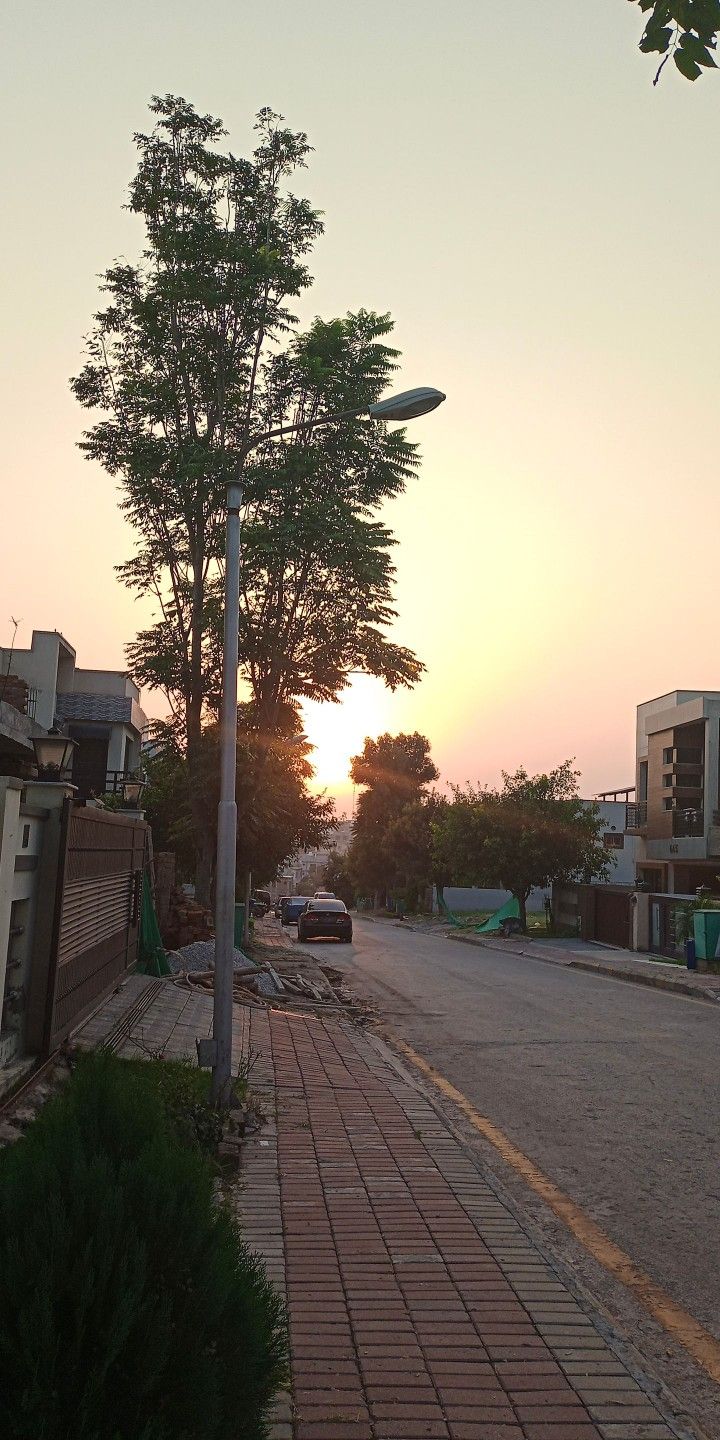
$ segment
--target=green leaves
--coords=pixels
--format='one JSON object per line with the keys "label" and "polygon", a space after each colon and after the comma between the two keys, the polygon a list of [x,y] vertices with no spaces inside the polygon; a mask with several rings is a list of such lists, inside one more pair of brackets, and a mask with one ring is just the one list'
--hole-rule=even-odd
{"label": "green leaves", "polygon": [[530,777],[523,768],[512,775],[504,773],[502,789],[472,787],[454,789],[453,803],[447,807],[438,825],[438,846],[452,871],[454,883],[506,888],[523,903],[531,889],[578,877],[605,877],[609,858],[600,838],[601,824],[594,808],[583,804],[577,794],[577,774],[568,760],[549,773]]}
{"label": "green leaves", "polygon": [[[225,490],[246,452],[248,439],[284,424],[307,424],[320,415],[370,405],[387,389],[400,356],[390,343],[391,318],[365,309],[298,331],[290,305],[312,282],[305,260],[323,227],[319,213],[290,190],[293,175],[307,163],[309,141],[268,108],[257,115],[255,149],[248,159],[220,149],[225,132],[219,119],[198,113],[182,96],[153,97],[154,129],[136,135],[138,166],[130,187],[129,208],[143,220],[146,241],[138,264],[116,263],[105,272],[102,287],[108,304],[93,318],[84,367],[70,384],[80,404],[93,414],[80,449],[122,482],[121,508],[136,532],[136,549],[118,573],[129,590],[154,602],[154,620],[127,649],[137,680],[165,692],[175,717],[184,725],[195,833],[208,825],[194,775],[204,726],[218,709],[222,636]],[[413,653],[385,637],[394,618],[392,533],[375,517],[386,499],[402,492],[420,462],[403,430],[357,421],[302,431],[290,441],[257,449],[246,466],[240,637],[241,666],[266,728],[272,730],[284,708],[303,698],[335,699],[357,670],[380,676],[389,687],[414,684],[424,669]]]}
{"label": "green leaves", "polygon": [[665,58],[656,73],[654,84],[658,82],[662,69],[671,55],[676,67],[682,75],[691,80],[697,79],[705,68],[717,68],[713,53],[716,49],[720,23],[720,0],[630,0],[630,3],[639,3],[641,11],[649,14],[640,43],[641,52],[662,54]]}

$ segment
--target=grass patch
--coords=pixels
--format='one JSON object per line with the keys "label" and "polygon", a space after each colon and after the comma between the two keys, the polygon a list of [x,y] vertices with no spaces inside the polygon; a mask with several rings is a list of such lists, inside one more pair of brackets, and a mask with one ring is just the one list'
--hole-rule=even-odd
{"label": "grass patch", "polygon": [[45,1107],[24,1138],[0,1154],[0,1384],[3,1436],[21,1440],[264,1440],[266,1410],[287,1369],[284,1309],[256,1260],[246,1251],[231,1212],[216,1202],[211,1133],[199,1110],[207,1111],[205,1077],[185,1066],[123,1061],[101,1054],[83,1057],[63,1091]]}

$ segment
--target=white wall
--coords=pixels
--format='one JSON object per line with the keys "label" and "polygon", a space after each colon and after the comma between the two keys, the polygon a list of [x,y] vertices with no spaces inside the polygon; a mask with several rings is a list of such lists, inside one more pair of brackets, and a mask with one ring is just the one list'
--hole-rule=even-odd
{"label": "white wall", "polygon": [[[458,887],[446,886],[443,890],[443,900],[451,911],[461,913],[472,911],[495,911],[511,899],[510,892],[500,889],[473,887]],[[544,899],[550,895],[549,889],[534,889],[528,898],[527,905],[527,913],[541,913],[544,908]],[[433,911],[437,912],[437,896],[433,889]]]}
{"label": "white wall", "polygon": [[621,835],[623,839],[623,848],[618,850],[608,849],[608,856],[612,863],[612,868],[607,877],[606,883],[628,885],[634,884],[637,872],[638,849],[639,837],[624,834],[625,822],[625,802],[597,801],[587,801],[586,804],[596,804],[601,818],[604,833]]}

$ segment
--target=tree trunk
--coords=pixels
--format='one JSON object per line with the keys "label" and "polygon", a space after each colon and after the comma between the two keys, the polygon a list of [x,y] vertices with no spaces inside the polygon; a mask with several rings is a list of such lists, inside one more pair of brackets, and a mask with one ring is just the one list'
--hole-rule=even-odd
{"label": "tree trunk", "polygon": [[521,895],[516,896],[519,907],[519,917],[520,923],[523,933],[525,933],[527,928],[527,915],[526,908],[527,894],[530,892],[526,892]]}
{"label": "tree trunk", "polygon": [[215,847],[212,835],[204,828],[197,836],[196,853],[195,884],[195,896],[198,903],[209,908],[211,904],[215,854]]}

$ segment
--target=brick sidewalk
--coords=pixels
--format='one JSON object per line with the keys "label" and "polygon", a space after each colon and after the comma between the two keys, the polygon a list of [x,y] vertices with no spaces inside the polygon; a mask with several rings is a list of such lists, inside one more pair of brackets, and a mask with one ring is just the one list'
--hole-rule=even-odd
{"label": "brick sidewalk", "polygon": [[423,1096],[390,1066],[361,1031],[313,1017],[252,1011],[248,1041],[261,1057],[257,1078],[268,1099],[277,1096],[277,1128],[246,1146],[247,1187],[240,1208],[249,1243],[266,1255],[278,1279],[282,1234],[291,1337],[294,1422],[286,1408],[273,1432],[274,1440],[345,1440],[349,1437],[402,1440],[667,1440],[681,1431],[659,1410],[651,1382],[637,1380],[484,1179],[475,1164]]}
{"label": "brick sidewalk", "polygon": [[[271,1440],[625,1440],[666,1440],[687,1435],[657,1398],[657,1383],[633,1374],[622,1358],[623,1348],[570,1291],[482,1175],[482,1171],[418,1089],[388,1062],[366,1034],[347,1024],[310,1016],[234,1006],[234,1057],[253,1055],[251,1081],[268,1121],[245,1145],[236,1203],[248,1245],[263,1257],[270,1276],[288,1300],[293,1394],[278,1396]],[[170,984],[134,975],[85,1026],[78,1037],[82,1045],[112,1044],[122,1054],[194,1055],[194,1039],[211,1028],[212,1000]]]}

